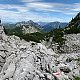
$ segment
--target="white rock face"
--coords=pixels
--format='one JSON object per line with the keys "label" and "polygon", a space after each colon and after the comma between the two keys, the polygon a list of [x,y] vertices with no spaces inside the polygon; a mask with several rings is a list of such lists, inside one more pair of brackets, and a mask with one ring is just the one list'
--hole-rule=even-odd
{"label": "white rock face", "polygon": [[73,34],[65,35],[64,38],[66,39],[65,44],[63,47],[64,52],[71,53],[73,52],[78,53],[80,52],[80,33],[78,34]]}
{"label": "white rock face", "polygon": [[[21,22],[16,24],[16,26],[21,28],[23,33],[25,34],[30,33],[40,32],[38,28],[37,29],[38,25],[37,25],[32,21],[28,21],[30,22]],[[37,27],[36,28],[36,26],[37,26]]]}
{"label": "white rock face", "polygon": [[22,30],[24,34],[31,33],[39,32],[39,30],[38,30],[34,27],[33,26],[29,26],[27,27],[23,26]]}
{"label": "white rock face", "polygon": [[7,36],[4,34],[5,37],[3,38],[3,35],[2,37],[3,39],[0,39],[0,43],[1,47],[4,47],[0,49],[0,80],[63,80],[67,79],[69,80],[74,78],[73,75],[76,76],[80,76],[80,66],[77,64],[80,57],[80,53],[62,54],[57,54],[51,49],[47,49],[46,46],[40,43],[36,43],[34,42],[35,45],[32,45],[33,42],[27,42],[23,40],[20,40],[19,37],[13,36],[15,35],[11,36]]}

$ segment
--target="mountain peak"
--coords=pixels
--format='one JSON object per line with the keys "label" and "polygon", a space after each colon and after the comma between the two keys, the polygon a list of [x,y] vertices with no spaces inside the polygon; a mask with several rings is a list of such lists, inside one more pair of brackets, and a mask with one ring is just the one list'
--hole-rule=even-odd
{"label": "mountain peak", "polygon": [[80,15],[80,12],[77,14]]}
{"label": "mountain peak", "polygon": [[74,19],[73,17],[68,26],[70,27],[74,26],[79,27],[80,25],[80,11],[76,16]]}
{"label": "mountain peak", "polygon": [[29,23],[34,23],[32,20],[28,20],[30,21],[26,21]]}
{"label": "mountain peak", "polygon": [[40,32],[39,25],[31,20],[30,20],[26,22],[24,21],[25,22],[20,22],[15,25],[18,27],[18,31],[20,29],[23,33],[28,34],[26,33],[31,33]]}
{"label": "mountain peak", "polygon": [[36,23],[31,20],[30,20],[26,22],[27,24],[32,25],[32,26],[36,24]]}

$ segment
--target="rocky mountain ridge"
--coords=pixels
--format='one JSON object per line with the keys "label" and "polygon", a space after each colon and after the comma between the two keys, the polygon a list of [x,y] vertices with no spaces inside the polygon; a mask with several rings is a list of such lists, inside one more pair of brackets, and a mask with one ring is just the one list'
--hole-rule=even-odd
{"label": "rocky mountain ridge", "polygon": [[69,24],[68,27],[73,27],[71,26],[80,27],[80,12],[73,18],[72,19]]}
{"label": "rocky mountain ridge", "polygon": [[59,28],[64,28],[69,24],[65,22],[50,22],[48,23],[47,24],[43,26],[43,30],[47,32],[48,32],[54,29]]}
{"label": "rocky mountain ridge", "polygon": [[26,22],[24,21],[25,22],[20,22],[16,23],[16,27],[18,27],[19,29],[19,26],[21,30],[22,28],[22,32],[25,34],[30,33],[40,32],[39,26],[36,22],[35,24],[32,20],[30,20]]}
{"label": "rocky mountain ridge", "polygon": [[[10,24],[10,23],[4,23],[3,26],[5,26],[5,28],[7,28],[7,29],[12,29],[17,27],[22,27],[23,30],[26,32],[28,31],[29,34],[30,30],[35,30],[35,31],[32,31],[32,34],[33,32],[44,31],[44,32],[48,32],[51,31],[52,29],[59,28],[60,26],[62,28],[66,27],[69,24],[65,22],[33,22],[32,20],[30,20],[26,22],[25,21],[22,21],[22,22],[17,22],[17,23]],[[28,31],[28,28],[30,27],[30,30]],[[26,28],[24,29],[24,27]],[[32,27],[33,29],[31,29]],[[25,26],[23,27],[23,26]],[[25,30],[25,29],[27,29]],[[26,31],[27,30],[27,31]]]}

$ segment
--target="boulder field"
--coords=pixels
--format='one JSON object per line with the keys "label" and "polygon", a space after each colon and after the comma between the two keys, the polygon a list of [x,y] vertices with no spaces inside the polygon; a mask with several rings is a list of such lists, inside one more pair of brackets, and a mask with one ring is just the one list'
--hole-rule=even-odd
{"label": "boulder field", "polygon": [[78,53],[73,53],[75,52],[71,53],[59,54],[54,52],[51,48],[48,48],[44,45],[40,43],[33,42],[29,41],[31,42],[27,42],[24,40],[20,40],[20,38],[16,36],[12,35],[14,36],[9,36],[5,35],[4,30],[3,32],[3,28],[1,28],[0,33],[0,80],[74,80],[74,77],[78,76],[79,78],[80,74],[80,55],[79,51]]}

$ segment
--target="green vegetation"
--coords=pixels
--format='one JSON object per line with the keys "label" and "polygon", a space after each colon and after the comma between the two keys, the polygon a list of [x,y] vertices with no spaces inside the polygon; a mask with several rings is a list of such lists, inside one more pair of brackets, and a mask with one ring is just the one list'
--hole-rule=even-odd
{"label": "green vegetation", "polygon": [[22,29],[21,27],[17,27],[13,29],[8,29],[4,28],[5,33],[8,35],[15,35],[19,37],[21,38],[19,39],[26,39],[24,40],[28,41],[41,42],[39,41],[44,40],[49,41],[51,36],[52,38],[53,36],[53,41],[56,41],[54,42],[59,43],[60,47],[64,42],[64,39],[62,38],[64,34],[63,33],[63,29],[62,28],[56,29],[53,30],[47,33],[41,32],[42,33],[38,32],[34,33],[23,34]]}
{"label": "green vegetation", "polygon": [[40,41],[43,40],[49,41],[52,36],[53,40],[51,40],[59,44],[59,48],[64,44],[65,40],[64,37],[63,39],[64,34],[72,34],[76,33],[74,34],[80,33],[80,27],[78,26],[80,22],[80,13],[73,19],[72,17],[72,19],[68,26],[66,27],[64,28],[66,29],[60,28],[60,25],[59,28],[57,28],[49,32],[46,32],[46,33],[40,31],[40,30],[42,29],[40,29],[34,25],[34,27],[41,32],[32,33],[24,34],[23,35],[22,28],[23,27],[17,27],[13,29],[14,28],[11,29],[9,29],[5,28],[7,29],[4,28],[5,33],[8,35],[15,35],[21,38],[21,39],[25,39],[27,41],[42,42]]}
{"label": "green vegetation", "polygon": [[38,42],[38,43],[42,40],[44,40],[45,34],[43,33],[38,33],[40,32],[33,33],[23,34],[22,29],[19,27],[17,27],[13,29],[6,29],[4,28],[5,33],[8,35],[15,35],[19,37],[21,38],[19,39],[23,39],[27,41],[31,41]]}
{"label": "green vegetation", "polygon": [[5,33],[8,35],[15,35],[21,38],[21,39],[25,39],[26,41],[30,41],[41,42],[39,41],[44,40],[49,41],[52,36],[53,40],[54,41],[59,44],[60,48],[64,43],[65,41],[64,37],[63,39],[64,34],[72,34],[76,33],[74,34],[80,33],[80,13],[78,13],[78,15],[74,18],[72,18],[72,19],[68,26],[63,29],[64,28],[60,28],[60,25],[58,29],[55,29],[49,32],[44,33],[44,32],[41,31],[41,29],[39,29],[39,28],[34,25],[36,24],[32,24],[34,23],[31,21],[29,22],[32,22],[31,25],[35,27],[36,29],[40,31],[40,32],[27,34],[23,34],[22,29],[22,27],[10,28],[12,29],[5,28],[7,29],[4,28]]}
{"label": "green vegetation", "polygon": [[68,26],[69,27],[70,27],[74,25],[74,26],[78,26],[80,22],[80,11],[74,19],[73,17],[71,21]]}
{"label": "green vegetation", "polygon": [[65,28],[65,34],[75,34],[80,33],[80,27],[74,26],[71,27],[67,28],[69,27]]}
{"label": "green vegetation", "polygon": [[48,33],[46,33],[46,40],[49,41],[49,38],[52,37],[53,37],[53,40],[51,40],[59,44],[59,49],[64,43],[65,39],[63,37],[64,35],[63,30],[65,29],[59,28],[57,30],[57,28],[53,30]]}
{"label": "green vegetation", "polygon": [[80,11],[75,18],[72,18],[71,22],[69,24],[65,29],[65,34],[75,34],[80,33]]}
{"label": "green vegetation", "polygon": [[60,46],[64,43],[65,39],[63,38],[64,34],[63,33],[63,29],[59,28],[60,29],[55,29],[54,32],[53,41],[57,42]]}
{"label": "green vegetation", "polygon": [[75,77],[75,79],[73,80],[80,80],[80,77]]}
{"label": "green vegetation", "polygon": [[42,33],[37,32],[35,33],[27,34],[22,36],[22,38],[26,40],[26,41],[30,41],[39,42],[42,40],[44,40],[45,35]]}

